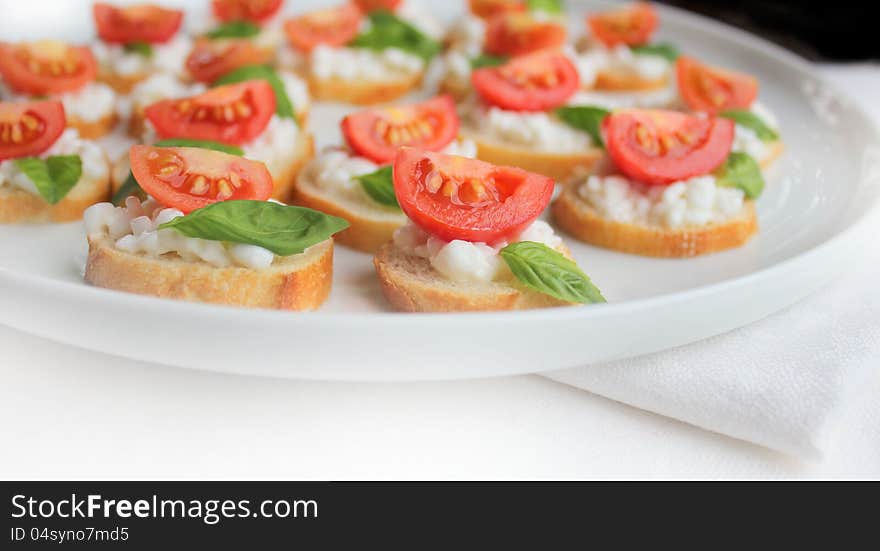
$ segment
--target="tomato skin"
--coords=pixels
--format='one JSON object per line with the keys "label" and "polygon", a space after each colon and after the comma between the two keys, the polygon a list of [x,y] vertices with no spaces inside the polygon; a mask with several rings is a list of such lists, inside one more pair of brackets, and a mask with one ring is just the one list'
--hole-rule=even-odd
{"label": "tomato skin", "polygon": [[638,2],[629,6],[588,16],[587,23],[592,35],[607,47],[614,47],[619,45],[636,46],[645,44],[649,42],[659,23],[659,19],[653,7],[648,2]]}
{"label": "tomato skin", "polygon": [[403,0],[354,0],[354,2],[363,12],[368,13],[372,11],[379,10],[394,11],[398,8],[402,1]]}
{"label": "tomato skin", "polygon": [[212,9],[215,17],[219,20],[223,22],[244,20],[256,23],[262,23],[273,17],[280,9],[284,0],[212,0]]}
{"label": "tomato skin", "polygon": [[63,104],[59,101],[42,101],[38,102],[18,103],[0,102],[0,161],[10,159],[38,155],[52,146],[64,130],[66,126],[66,118]]}
{"label": "tomato skin", "polygon": [[525,13],[507,13],[492,17],[487,24],[484,48],[489,54],[505,56],[518,56],[546,49],[559,48],[565,44],[567,37],[567,31],[564,25],[551,21],[540,21]]}
{"label": "tomato skin", "polygon": [[[432,151],[440,151],[457,137],[460,124],[452,97],[444,95],[436,97],[421,103],[387,108],[376,108],[368,109],[346,116],[341,123],[341,128],[347,142],[354,152],[379,164],[386,164],[393,160],[400,146],[413,146]],[[392,133],[400,140],[392,144],[388,138]],[[411,139],[404,139],[399,129],[404,129]]]}
{"label": "tomato skin", "polygon": [[[263,163],[216,151],[187,147],[158,147],[143,145],[133,145],[130,150],[129,156],[132,174],[142,189],[165,207],[178,209],[186,214],[195,210],[223,200],[268,200],[274,187],[272,177]],[[169,169],[169,174],[162,174],[161,169]]]}
{"label": "tomato skin", "polygon": [[[553,179],[517,168],[496,166],[482,161],[401,146],[392,165],[395,194],[403,211],[421,229],[445,241],[459,240],[495,244],[515,238],[534,221],[549,204],[554,188]],[[440,183],[431,187],[438,178]]]}
{"label": "tomato skin", "polygon": [[732,120],[721,118],[706,118],[673,111],[629,109],[612,113],[603,120],[602,127],[607,150],[613,162],[623,174],[636,181],[651,185],[663,185],[710,173],[724,162],[730,153],[733,141],[735,124]]}
{"label": "tomato skin", "polygon": [[[565,103],[579,88],[579,75],[571,61],[561,53],[550,51],[544,51],[514,58],[503,65],[495,67],[485,67],[473,71],[471,77],[473,86],[484,101],[499,108],[516,111],[543,111],[557,107]],[[528,81],[529,86],[523,86],[522,80]]]}
{"label": "tomato skin", "polygon": [[721,111],[733,109],[749,109],[758,96],[758,81],[750,75],[722,69],[703,64],[688,56],[680,56],[676,63],[676,71],[678,87],[683,100],[692,110],[716,114]]}
{"label": "tomato skin", "polygon": [[[16,44],[0,43],[0,74],[5,82],[15,91],[31,95],[53,95],[78,90],[95,79],[97,71],[97,63],[89,47],[76,47],[52,41],[51,45],[45,46],[46,42],[29,44]],[[60,69],[61,75],[54,76],[51,71]],[[39,67],[35,72],[30,63],[37,63]],[[47,47],[54,51],[43,55]]]}
{"label": "tomato skin", "polygon": [[527,7],[524,1],[520,0],[468,0],[469,8],[471,13],[481,18],[488,19],[500,14],[509,13],[523,13],[527,11]]}
{"label": "tomato skin", "polygon": [[123,8],[100,2],[93,4],[93,14],[99,37],[103,42],[118,44],[125,44],[137,42],[155,43],[164,43],[170,40],[179,30],[183,19],[183,12],[154,5],[139,5]]}
{"label": "tomato skin", "polygon": [[186,68],[195,80],[206,83],[211,83],[228,73],[245,65],[258,65],[268,63],[273,55],[271,50],[258,48],[250,39],[206,40],[202,39],[197,41],[186,61]]}
{"label": "tomato skin", "polygon": [[356,4],[346,4],[341,6],[313,11],[287,20],[284,25],[284,30],[290,45],[300,51],[307,53],[319,45],[326,45],[332,47],[339,47],[346,44],[356,37],[359,32],[363,14]]}
{"label": "tomato skin", "polygon": [[[275,112],[276,107],[274,91],[269,83],[262,79],[215,87],[200,95],[185,98],[162,100],[145,108],[145,116],[153,124],[159,139],[180,138],[209,140],[238,145],[251,141],[263,132]],[[226,119],[231,116],[232,122]]]}

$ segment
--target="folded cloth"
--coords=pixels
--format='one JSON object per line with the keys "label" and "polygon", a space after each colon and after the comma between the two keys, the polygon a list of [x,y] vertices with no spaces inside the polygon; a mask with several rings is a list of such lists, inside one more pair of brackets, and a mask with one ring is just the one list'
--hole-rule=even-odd
{"label": "folded cloth", "polygon": [[[646,356],[550,373],[547,377],[630,405],[803,458],[818,459],[833,440],[837,423],[846,407],[865,397],[858,394],[861,386],[880,366],[880,249],[870,237],[880,234],[880,216],[876,212],[864,234],[865,254],[849,272],[823,290],[788,309],[749,326],[701,342]],[[867,99],[880,89],[880,75],[873,66],[868,74],[862,66],[849,69],[825,68],[826,74],[858,99]],[[845,85],[856,80],[858,88]]]}

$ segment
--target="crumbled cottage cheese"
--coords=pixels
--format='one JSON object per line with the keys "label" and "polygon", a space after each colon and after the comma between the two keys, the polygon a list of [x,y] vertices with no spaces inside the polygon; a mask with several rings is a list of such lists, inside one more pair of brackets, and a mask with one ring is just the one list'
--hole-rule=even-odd
{"label": "crumbled cottage cheese", "polygon": [[101,41],[96,42],[91,46],[98,63],[113,73],[125,76],[130,76],[154,72],[165,72],[182,75],[184,71],[184,63],[192,48],[192,40],[184,35],[179,35],[165,43],[152,45],[152,55],[145,56],[138,53],[126,51],[123,45],[106,43]]}
{"label": "crumbled cottage cheese", "polygon": [[[77,119],[84,122],[94,122],[102,119],[115,112],[117,96],[112,88],[105,84],[96,82],[90,82],[78,90],[52,96],[63,103],[67,117],[71,119]],[[4,83],[0,82],[0,97],[6,101],[21,102],[31,101],[33,99],[28,95],[14,92]]]}
{"label": "crumbled cottage cheese", "polygon": [[551,113],[510,111],[487,105],[475,101],[463,106],[463,117],[469,126],[477,130],[482,134],[507,144],[517,145],[540,151],[559,153],[581,152],[591,147],[592,140],[588,133],[570,126]]}
{"label": "crumbled cottage cheese", "polygon": [[[771,153],[771,144],[760,139],[754,131],[737,123],[735,127],[735,134],[732,149],[734,151],[747,153],[756,160],[760,162],[767,158]],[[766,125],[775,130],[778,130],[778,124],[776,116],[766,107],[756,101],[751,108],[751,112],[760,118]]]}
{"label": "crumbled cottage cheese", "polygon": [[362,79],[369,80],[383,80],[391,78],[406,77],[422,72],[425,66],[425,62],[422,58],[396,48],[388,48],[380,51],[361,48],[334,48],[322,45],[311,51],[310,58],[310,65],[312,73],[320,79],[328,79],[336,77],[348,80]]}

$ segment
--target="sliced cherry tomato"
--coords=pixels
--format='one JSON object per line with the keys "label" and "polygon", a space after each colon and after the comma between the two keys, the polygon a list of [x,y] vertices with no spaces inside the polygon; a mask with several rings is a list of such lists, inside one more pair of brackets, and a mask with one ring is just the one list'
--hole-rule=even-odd
{"label": "sliced cherry tomato", "polygon": [[497,55],[518,56],[541,50],[561,47],[567,39],[567,31],[564,25],[553,21],[539,20],[527,13],[509,13],[495,16],[490,19],[487,26],[484,47],[487,53]]}
{"label": "sliced cherry tomato", "polygon": [[227,200],[268,200],[273,190],[273,179],[263,163],[224,153],[200,148],[182,147],[159,147],[143,145],[135,145],[130,148],[130,166],[134,178],[143,189],[165,207],[175,208],[187,213],[216,202]]}
{"label": "sliced cherry tomato", "polygon": [[93,5],[93,13],[99,37],[105,42],[124,44],[137,42],[156,43],[163,43],[168,41],[176,34],[180,27],[183,19],[183,12],[154,5],[136,5],[125,7],[119,7],[99,2]]}
{"label": "sliced cherry tomato", "polygon": [[587,22],[593,36],[609,48],[620,45],[635,46],[646,44],[658,26],[659,20],[654,8],[647,2],[639,2],[626,7],[588,16]]}
{"label": "sliced cherry tomato", "polygon": [[629,109],[612,113],[603,120],[602,127],[608,152],[615,165],[627,176],[637,181],[653,185],[664,185],[697,176],[708,174],[723,163],[730,153],[734,135],[734,121],[727,119],[696,116],[674,111]]}
{"label": "sliced cherry tomato", "polygon": [[482,161],[406,147],[398,149],[393,166],[394,189],[401,208],[414,223],[427,232],[447,241],[456,239],[493,244],[516,237],[539,216],[549,203],[554,187],[553,179],[517,168],[496,166]]}
{"label": "sliced cherry tomato", "polygon": [[756,99],[758,92],[758,83],[755,78],[747,74],[730,71],[703,64],[690,57],[683,56],[678,58],[676,64],[677,82],[680,93],[685,102],[692,110],[708,112],[714,114],[720,111],[732,109],[748,109]]}
{"label": "sliced cherry tomato", "polygon": [[399,146],[415,146],[431,151],[440,151],[456,138],[459,128],[459,122],[453,99],[449,96],[439,96],[421,103],[394,107],[368,109],[345,117],[341,124],[342,131],[350,147],[358,154],[380,164],[391,163]]}
{"label": "sliced cherry tomato", "polygon": [[363,12],[368,13],[372,11],[378,10],[393,11],[397,9],[401,3],[402,0],[354,0],[354,2]]}
{"label": "sliced cherry tomato", "polygon": [[26,103],[0,103],[0,161],[13,158],[25,157],[40,154],[53,145],[66,127],[66,118],[63,104],[59,101],[42,101]]}
{"label": "sliced cherry tomato", "polygon": [[289,43],[297,49],[307,53],[319,45],[327,45],[333,47],[343,46],[353,39],[358,34],[363,16],[359,8],[353,4],[347,4],[338,7],[323,9],[307,13],[286,21],[284,27]]}
{"label": "sliced cherry tomato", "polygon": [[17,92],[33,95],[59,94],[80,89],[95,78],[97,67],[96,61],[89,48],[72,46],[60,41],[44,40],[38,42],[14,44],[0,43],[0,74],[5,82]]}
{"label": "sliced cherry tomato", "polygon": [[527,11],[526,3],[522,0],[469,0],[469,6],[471,13],[479,17],[487,19],[503,13],[521,13]]}
{"label": "sliced cherry tomato", "polygon": [[264,131],[276,109],[275,96],[270,84],[262,79],[234,84],[219,86],[199,95],[186,98],[162,100],[145,108],[145,116],[153,124],[160,139],[182,138],[218,141],[236,145],[251,141]]}
{"label": "sliced cherry tomato", "polygon": [[239,21],[244,20],[256,23],[261,23],[273,17],[281,8],[283,0],[212,0],[213,13],[217,19],[224,22],[231,21]]}
{"label": "sliced cherry tomato", "polygon": [[244,39],[230,39],[210,40],[200,39],[196,43],[192,51],[187,58],[186,67],[195,80],[207,83],[211,83],[226,74],[245,65],[259,65],[268,63],[272,56],[272,50],[257,47],[252,40]]}
{"label": "sliced cherry tomato", "polygon": [[479,95],[488,103],[503,109],[519,111],[542,111],[563,105],[579,88],[579,75],[571,61],[560,53],[543,51],[515,58],[500,66],[480,68],[472,72],[472,82]]}

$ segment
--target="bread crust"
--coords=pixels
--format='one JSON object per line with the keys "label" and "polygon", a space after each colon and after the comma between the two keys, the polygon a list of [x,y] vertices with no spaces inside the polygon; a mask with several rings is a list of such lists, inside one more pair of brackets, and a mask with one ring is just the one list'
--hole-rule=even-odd
{"label": "bread crust", "polygon": [[261,270],[236,267],[219,268],[203,262],[184,261],[174,254],[158,259],[117,250],[111,239],[105,236],[89,236],[89,253],[84,280],[95,286],[133,293],[175,299],[249,307],[288,310],[315,310],[329,297],[332,282],[333,246],[332,239],[316,245],[300,255],[278,260],[271,267]]}
{"label": "bread crust", "polygon": [[81,219],[84,210],[93,204],[108,200],[110,195],[110,178],[108,169],[108,175],[101,179],[87,180],[81,180],[70,191],[66,197],[54,205],[49,204],[40,196],[21,189],[5,187],[0,188],[0,223],[44,223],[48,222],[57,223],[69,222]]}
{"label": "bread crust", "polygon": [[75,116],[68,116],[68,126],[75,128],[83,139],[97,139],[111,133],[119,120],[118,115],[114,109],[99,119],[94,121],[86,121]]}
{"label": "bread crust", "polygon": [[592,147],[580,153],[559,153],[539,151],[522,147],[508,145],[489,138],[472,128],[462,127],[461,136],[474,141],[477,147],[477,158],[490,163],[502,166],[513,166],[544,175],[563,182],[580,173],[589,172],[603,156],[603,149]]}
{"label": "bread crust", "polygon": [[714,223],[703,226],[689,226],[678,228],[668,228],[620,222],[603,217],[591,206],[579,197],[575,185],[567,185],[551,206],[553,217],[559,226],[578,239],[590,244],[627,253],[656,257],[677,258],[691,257],[720,251],[744,245],[757,231],[758,225],[753,201],[746,201],[742,211],[735,217],[723,223]]}
{"label": "bread crust", "polygon": [[374,257],[373,262],[384,295],[394,309],[405,312],[451,312],[517,310],[573,305],[542,293],[518,286],[513,282],[493,282],[477,284],[461,284],[446,279],[434,270],[427,259],[406,255],[390,242],[381,246]]}
{"label": "bread crust", "polygon": [[758,162],[762,169],[767,169],[781,156],[785,149],[784,141],[778,140],[770,144],[770,152]]}
{"label": "bread crust", "polygon": [[149,73],[136,73],[129,75],[122,75],[110,71],[103,67],[98,72],[96,79],[108,85],[120,94],[129,94],[135,86],[144,80],[149,77]]}
{"label": "bread crust", "polygon": [[378,81],[369,81],[360,79],[350,80],[334,77],[327,79],[319,79],[311,73],[307,75],[307,79],[311,96],[315,99],[325,101],[334,101],[359,105],[369,105],[393,101],[407,94],[420,85],[423,77],[423,71],[410,76]]}
{"label": "bread crust", "polygon": [[646,79],[633,72],[627,71],[602,70],[597,73],[596,78],[592,88],[601,91],[631,91],[635,92],[642,91],[649,91],[663,88],[668,85],[669,77],[667,76],[657,79]]}
{"label": "bread crust", "polygon": [[[401,212],[398,220],[390,220],[386,209],[378,206],[374,207],[366,205],[358,212],[348,208],[341,203],[319,189],[301,175],[297,180],[293,190],[291,201],[294,204],[314,209],[347,220],[350,225],[346,230],[334,235],[334,240],[338,243],[363,252],[374,253],[378,250],[380,246],[392,239],[394,231],[406,222],[405,215]],[[372,217],[367,214],[375,207],[376,215]]]}

